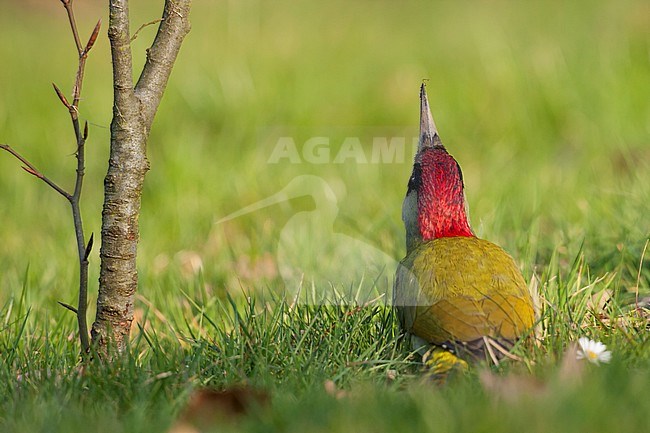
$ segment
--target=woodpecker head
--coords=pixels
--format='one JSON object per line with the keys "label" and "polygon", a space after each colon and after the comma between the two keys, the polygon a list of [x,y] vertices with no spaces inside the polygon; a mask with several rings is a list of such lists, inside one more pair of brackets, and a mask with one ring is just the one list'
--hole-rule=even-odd
{"label": "woodpecker head", "polygon": [[412,174],[409,180],[407,193],[403,205],[403,220],[406,228],[407,250],[409,251],[419,243],[441,237],[474,236],[469,223],[461,168],[456,161],[447,151],[440,140],[429,106],[424,83],[421,87],[420,98],[421,105],[420,116],[420,132],[419,143]]}

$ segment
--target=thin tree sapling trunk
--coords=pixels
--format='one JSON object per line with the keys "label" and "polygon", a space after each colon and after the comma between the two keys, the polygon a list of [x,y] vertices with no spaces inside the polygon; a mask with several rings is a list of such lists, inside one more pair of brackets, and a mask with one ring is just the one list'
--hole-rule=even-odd
{"label": "thin tree sapling trunk", "polygon": [[138,278],[136,264],[141,198],[145,175],[149,168],[146,152],[146,145],[152,123],[184,37],[190,31],[189,16],[191,0],[165,0],[163,15],[154,41],[147,53],[147,59],[137,84],[133,85],[128,0],[109,0],[109,25],[108,34],[111,47],[113,71],[114,98],[108,171],[104,181],[105,197],[103,206],[100,255],[101,263],[96,319],[92,327],[91,335],[98,354],[109,358],[126,350],[133,316],[133,307]]}

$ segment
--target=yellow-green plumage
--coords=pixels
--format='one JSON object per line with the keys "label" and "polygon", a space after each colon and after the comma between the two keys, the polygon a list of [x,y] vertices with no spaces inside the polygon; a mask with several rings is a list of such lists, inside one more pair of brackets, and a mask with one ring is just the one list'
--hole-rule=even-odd
{"label": "yellow-green plumage", "polygon": [[500,340],[514,341],[534,324],[534,312],[530,295],[526,283],[512,258],[496,244],[474,237],[459,237],[436,238],[423,243],[409,253],[401,262],[397,274],[395,300],[403,329],[433,344],[476,341],[485,336]]}

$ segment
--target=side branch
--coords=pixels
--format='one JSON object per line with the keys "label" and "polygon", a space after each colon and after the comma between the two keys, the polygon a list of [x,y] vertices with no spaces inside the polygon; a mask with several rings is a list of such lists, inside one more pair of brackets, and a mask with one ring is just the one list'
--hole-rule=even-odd
{"label": "side branch", "polygon": [[53,189],[64,197],[70,202],[73,196],[67,192],[60,187],[54,182],[47,177],[25,158],[21,155],[9,145],[5,144],[0,144],[0,148],[8,152],[24,164],[23,169],[30,174],[42,180]]}
{"label": "side branch", "polygon": [[76,22],[72,5],[72,0],[61,0],[66,10],[73,35],[77,49],[80,56],[83,49],[81,43],[77,29]]}
{"label": "side branch", "polygon": [[152,25],[159,23],[163,20],[161,18],[143,24],[134,32],[130,39],[132,43],[137,37],[140,31],[149,26]]}
{"label": "side branch", "polygon": [[154,117],[161,100],[174,64],[184,38],[190,30],[189,14],[192,0],[166,0],[161,23],[152,46],[147,52],[147,59],[141,75],[135,88],[135,92],[141,104],[146,130],[149,131]]}
{"label": "side branch", "polygon": [[[79,63],[73,90],[73,107],[78,107],[80,99],[86,60],[89,52],[94,45],[98,36],[101,25],[101,20],[99,20],[93,30],[86,45],[79,53]],[[75,115],[77,113],[71,113],[71,115]]]}

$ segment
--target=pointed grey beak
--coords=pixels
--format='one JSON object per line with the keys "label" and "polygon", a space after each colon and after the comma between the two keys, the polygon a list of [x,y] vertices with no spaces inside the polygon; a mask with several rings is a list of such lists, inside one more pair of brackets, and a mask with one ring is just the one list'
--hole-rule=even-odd
{"label": "pointed grey beak", "polygon": [[421,105],[420,110],[420,133],[418,151],[420,151],[425,148],[443,145],[438,135],[438,132],[431,113],[425,86],[423,81],[420,91],[420,101]]}

